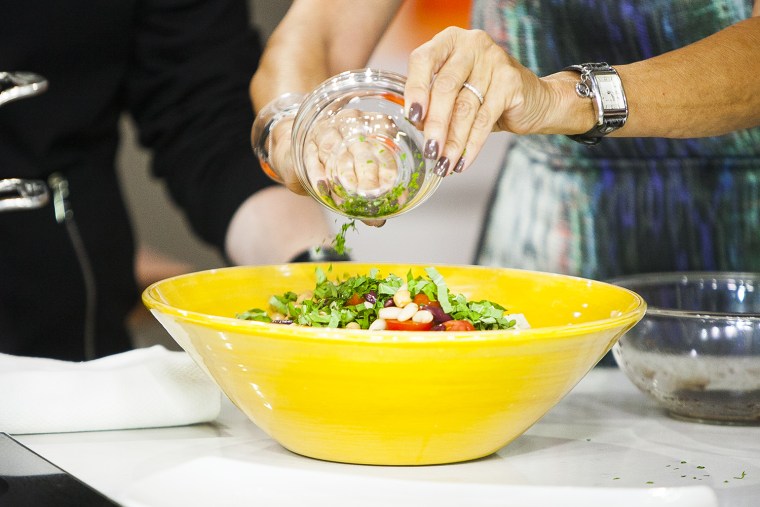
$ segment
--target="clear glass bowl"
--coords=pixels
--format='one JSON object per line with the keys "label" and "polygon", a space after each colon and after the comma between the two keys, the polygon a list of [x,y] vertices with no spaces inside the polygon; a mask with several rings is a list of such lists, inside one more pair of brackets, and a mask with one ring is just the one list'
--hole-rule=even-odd
{"label": "clear glass bowl", "polygon": [[[423,157],[424,136],[404,115],[404,76],[392,72],[370,69],[343,72],[324,82],[304,98],[295,112],[282,103],[271,116],[277,121],[294,113],[291,154],[299,181],[311,196],[330,210],[351,218],[364,219],[387,219],[409,211],[429,198],[443,179],[433,172],[435,161]],[[260,141],[257,152],[265,167],[277,172],[269,160],[266,143]],[[274,128],[270,126],[258,129],[265,135]]]}
{"label": "clear glass bowl", "polygon": [[653,397],[675,417],[703,422],[731,424],[760,424],[760,273],[702,272],[677,272],[639,275],[616,279],[611,282],[636,292],[646,300],[649,308],[643,319],[614,346],[613,355],[621,368],[638,388]]}

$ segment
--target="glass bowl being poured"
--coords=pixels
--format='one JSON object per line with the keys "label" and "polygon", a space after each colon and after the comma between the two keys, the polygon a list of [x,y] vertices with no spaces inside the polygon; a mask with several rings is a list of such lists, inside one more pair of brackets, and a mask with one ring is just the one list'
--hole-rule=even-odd
{"label": "glass bowl being poured", "polygon": [[273,111],[262,110],[254,125],[254,148],[265,169],[277,175],[277,168],[271,166],[269,134],[281,119],[293,116],[291,156],[299,182],[313,198],[331,210],[347,217],[358,219],[387,219],[409,211],[429,198],[443,179],[433,172],[435,161],[423,157],[424,136],[404,115],[403,97],[405,77],[396,73],[371,69],[344,72],[325,81],[301,101],[297,108],[283,104],[275,105]]}

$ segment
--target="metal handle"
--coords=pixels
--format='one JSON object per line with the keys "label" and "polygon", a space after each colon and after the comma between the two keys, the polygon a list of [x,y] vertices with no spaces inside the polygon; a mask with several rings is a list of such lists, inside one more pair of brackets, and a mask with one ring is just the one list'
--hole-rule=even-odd
{"label": "metal handle", "polygon": [[0,106],[11,101],[40,94],[46,90],[48,86],[48,80],[40,75],[29,72],[6,72],[0,71]]}
{"label": "metal handle", "polygon": [[[32,209],[43,207],[49,200],[49,190],[44,181],[15,178],[0,179],[0,212],[15,210]],[[0,71],[0,106],[11,101],[40,94],[48,88],[48,81],[42,76],[29,72],[8,72]]]}
{"label": "metal handle", "polygon": [[49,200],[49,191],[47,186],[44,181],[13,178],[7,179],[0,179],[0,212],[15,210],[34,209],[46,205]]}

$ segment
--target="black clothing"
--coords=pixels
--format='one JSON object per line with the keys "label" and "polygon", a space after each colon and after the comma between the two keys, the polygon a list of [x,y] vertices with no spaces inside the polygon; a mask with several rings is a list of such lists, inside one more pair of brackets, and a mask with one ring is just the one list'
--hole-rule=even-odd
{"label": "black clothing", "polygon": [[0,105],[0,178],[48,179],[57,173],[68,186],[68,218],[58,224],[53,202],[38,210],[0,212],[0,353],[85,360],[85,336],[89,331],[96,339],[91,356],[98,357],[130,349],[124,318],[140,299],[134,276],[134,241],[114,168],[120,115],[126,111],[135,119],[141,143],[153,150],[153,174],[164,179],[171,196],[184,209],[194,230],[204,239],[222,249],[229,219],[244,199],[270,183],[260,170],[250,147],[250,129],[253,119],[247,86],[258,61],[260,47],[254,31],[249,27],[246,0],[66,0],[5,2],[0,20],[0,71],[28,71],[40,74],[50,81],[47,93]]}

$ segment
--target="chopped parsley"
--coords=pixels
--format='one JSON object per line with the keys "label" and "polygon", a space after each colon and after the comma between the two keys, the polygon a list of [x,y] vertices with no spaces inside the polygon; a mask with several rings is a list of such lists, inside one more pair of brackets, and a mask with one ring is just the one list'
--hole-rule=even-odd
{"label": "chopped parsley", "polygon": [[339,255],[343,255],[347,253],[346,242],[346,235],[348,230],[352,229],[356,230],[356,220],[350,220],[349,222],[345,223],[341,227],[341,229],[333,240],[332,245],[335,250]]}

